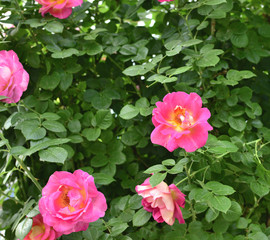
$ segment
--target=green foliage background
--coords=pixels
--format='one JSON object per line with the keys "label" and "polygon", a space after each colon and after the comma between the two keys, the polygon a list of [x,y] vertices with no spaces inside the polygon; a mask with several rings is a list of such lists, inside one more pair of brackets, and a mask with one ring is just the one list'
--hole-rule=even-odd
{"label": "green foliage background", "polygon": [[[241,239],[264,240],[270,239],[270,144],[270,104],[269,100],[270,92],[270,14],[269,1],[246,0],[206,0],[192,1],[178,0],[161,4],[155,0],[109,0],[86,2],[80,7],[76,7],[69,18],[61,20],[54,18],[48,14],[43,19],[38,11],[41,6],[30,0],[2,0],[0,6],[1,50],[14,50],[30,76],[29,87],[18,104],[0,104],[1,147],[0,176],[0,230],[5,230],[2,237],[9,240],[23,238],[32,225],[30,217],[38,213],[37,203],[40,197],[39,183],[43,188],[52,173],[57,170],[73,171],[80,168],[93,175],[99,190],[103,192],[108,202],[108,209],[103,220],[91,223],[87,231],[61,236],[61,240],[90,240],[95,239],[138,240],[173,239],[204,240]],[[193,153],[187,154],[182,148],[170,153],[164,147],[152,145],[150,138],[152,129],[151,114],[156,102],[160,100],[170,91],[197,92],[202,98],[204,104],[211,112],[210,124],[214,127],[205,146]],[[135,186],[142,183],[154,171],[156,177],[151,180],[154,185],[163,180],[169,184],[181,182],[179,188],[186,196],[186,206],[183,212],[186,223],[181,225],[177,222],[172,226],[156,223],[141,206],[141,198],[135,192]],[[14,24],[15,28],[8,28],[3,23]]]}

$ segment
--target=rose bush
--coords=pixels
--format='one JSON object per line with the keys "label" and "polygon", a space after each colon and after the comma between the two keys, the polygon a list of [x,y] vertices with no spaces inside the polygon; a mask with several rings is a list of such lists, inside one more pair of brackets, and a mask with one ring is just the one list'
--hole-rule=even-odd
{"label": "rose bush", "polygon": [[157,0],[139,0],[41,1],[19,0],[0,2],[0,91],[0,124],[0,240],[22,240],[31,232],[33,217],[42,212],[44,223],[53,231],[62,230],[59,240],[165,240],[169,239],[184,240],[253,240],[269,238],[270,140],[269,108],[270,76],[269,61],[270,49],[269,6],[264,1],[202,0],[178,0],[161,2]]}
{"label": "rose bush", "polygon": [[29,75],[24,69],[18,58],[17,54],[13,51],[12,50],[8,51],[4,50],[0,51],[0,96],[5,96],[8,98],[0,100],[7,103],[15,103],[19,101],[23,93],[27,88],[29,81]]}
{"label": "rose bush", "polygon": [[54,228],[58,232],[65,234],[69,234],[73,232],[84,231],[88,228],[89,223],[95,221],[104,216],[107,208],[106,200],[103,194],[97,190],[92,176],[81,170],[76,170],[73,174],[64,171],[56,172],[50,177],[48,182],[42,191],[42,197],[39,201],[39,209],[43,218],[44,223]]}

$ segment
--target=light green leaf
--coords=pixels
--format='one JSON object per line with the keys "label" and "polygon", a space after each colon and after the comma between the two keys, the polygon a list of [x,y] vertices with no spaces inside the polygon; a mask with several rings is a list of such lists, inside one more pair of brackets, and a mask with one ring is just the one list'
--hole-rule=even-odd
{"label": "light green leaf", "polygon": [[231,203],[230,199],[224,196],[217,196],[213,195],[210,199],[209,197],[209,204],[214,208],[219,211],[226,213],[229,209],[231,207]]}
{"label": "light green leaf", "polygon": [[31,218],[26,218],[21,222],[19,223],[16,229],[15,233],[16,237],[20,239],[21,240],[23,240],[29,232],[31,230],[33,221]]}
{"label": "light green leaf", "polygon": [[99,136],[100,136],[101,132],[100,128],[87,128],[82,131],[82,135],[89,141],[96,141]]}
{"label": "light green leaf", "polygon": [[246,123],[244,119],[242,118],[233,118],[231,115],[228,119],[228,120],[230,127],[231,127],[235,130],[240,132],[244,130],[246,127]]}
{"label": "light green leaf", "polygon": [[143,209],[141,209],[134,214],[132,222],[133,222],[133,226],[139,227],[142,226],[148,222],[152,214],[149,212],[148,212],[142,208]]}
{"label": "light green leaf", "polygon": [[157,173],[153,174],[150,178],[149,181],[152,187],[154,187],[160,183],[166,178],[167,174],[168,173]]}
{"label": "light green leaf", "polygon": [[214,194],[219,195],[230,195],[234,193],[235,191],[231,186],[225,185],[221,183],[214,181],[211,181],[207,182],[204,186],[206,189],[211,190]]}
{"label": "light green leaf", "polygon": [[125,106],[121,109],[119,116],[122,118],[126,120],[131,119],[135,117],[139,114],[139,109],[135,107],[132,105],[129,104]]}
{"label": "light green leaf", "polygon": [[108,174],[100,173],[94,173],[91,175],[93,175],[95,183],[102,185],[108,185],[112,182],[116,180],[115,179],[109,175]]}
{"label": "light green leaf", "polygon": [[63,124],[62,124],[59,122],[51,120],[47,120],[43,122],[42,125],[48,130],[54,132],[65,132],[66,130],[66,129]]}
{"label": "light green leaf", "polygon": [[154,165],[150,167],[146,170],[145,169],[144,173],[149,174],[153,173],[157,173],[161,171],[166,171],[167,169],[164,165],[158,164],[156,165]]}
{"label": "light green leaf", "polygon": [[51,147],[46,150],[43,150],[39,152],[39,156],[41,161],[51,162],[56,163],[60,163],[64,164],[65,161],[68,155],[68,153],[64,148],[58,147]]}
{"label": "light green leaf", "polygon": [[63,24],[57,21],[51,21],[53,22],[48,22],[50,23],[46,24],[44,28],[48,31],[52,33],[62,33],[64,28]]}

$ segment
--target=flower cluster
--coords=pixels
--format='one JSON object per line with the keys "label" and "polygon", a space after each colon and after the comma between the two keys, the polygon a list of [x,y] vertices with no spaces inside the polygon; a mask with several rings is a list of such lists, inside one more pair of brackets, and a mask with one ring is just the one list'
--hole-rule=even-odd
{"label": "flower cluster", "polygon": [[39,202],[39,209],[41,214],[34,218],[32,228],[24,240],[54,240],[63,234],[69,234],[73,232],[83,231],[87,230],[90,222],[93,222],[104,216],[107,209],[106,199],[102,193],[98,191],[95,185],[93,177],[87,173],[81,170],[76,170],[73,174],[65,171],[57,171],[51,175],[48,182],[42,191],[42,197]]}

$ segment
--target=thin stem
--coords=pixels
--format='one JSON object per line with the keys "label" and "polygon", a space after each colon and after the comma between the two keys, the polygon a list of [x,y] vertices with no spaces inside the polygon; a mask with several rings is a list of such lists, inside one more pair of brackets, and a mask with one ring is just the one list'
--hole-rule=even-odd
{"label": "thin stem", "polygon": [[190,178],[191,178],[198,173],[204,171],[205,169],[205,171],[211,166],[207,166],[194,172],[178,182],[179,183],[175,184],[177,186],[183,182],[189,179]]}
{"label": "thin stem", "polygon": [[16,198],[14,198],[8,195],[3,191],[0,189],[0,191],[1,195],[2,195],[8,198],[13,200],[17,203],[21,204],[22,205],[26,204],[25,203]]}
{"label": "thin stem", "polygon": [[11,151],[11,147],[8,141],[4,136],[1,130],[0,134],[0,138],[4,141],[6,146],[9,151],[9,152],[18,162],[22,168],[24,170],[26,174],[32,181],[40,191],[40,192],[42,191],[42,187],[41,186],[36,179],[28,169],[26,165],[24,164],[23,159],[22,159],[17,156],[13,155],[10,153]]}

